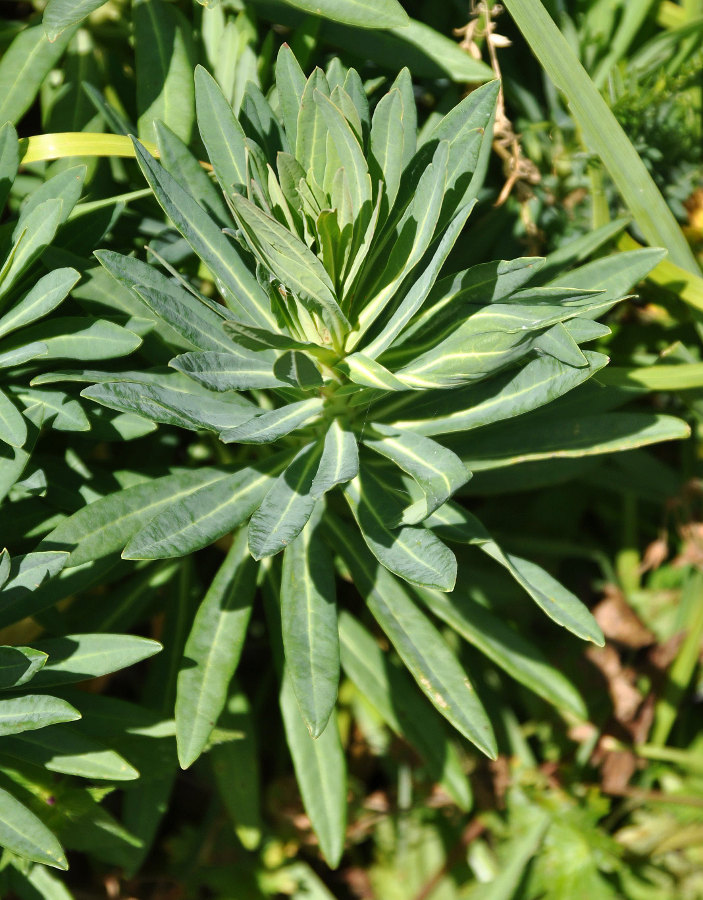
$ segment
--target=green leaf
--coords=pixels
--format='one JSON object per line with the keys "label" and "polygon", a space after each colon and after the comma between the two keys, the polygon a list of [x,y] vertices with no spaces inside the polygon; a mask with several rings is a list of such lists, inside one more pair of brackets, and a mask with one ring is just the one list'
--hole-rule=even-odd
{"label": "green leaf", "polygon": [[337,485],[350,481],[359,473],[359,458],[358,447],[355,435],[335,417],[326,432],[321,459],[311,487],[311,492],[315,497],[319,497]]}
{"label": "green leaf", "polygon": [[234,390],[238,391],[256,388],[265,388],[286,387],[287,383],[274,375],[272,356],[265,352],[253,352],[241,351],[236,355],[232,351],[236,348],[230,348],[230,352],[209,351],[186,353],[176,357],[169,362],[170,366],[212,390],[220,392]]}
{"label": "green leaf", "polygon": [[49,696],[28,694],[20,697],[10,698],[0,698],[0,736],[16,734],[24,731],[38,729],[58,723],[74,721],[81,718],[80,713],[72,706],[64,700]]}
{"label": "green leaf", "polygon": [[297,296],[301,303],[312,312],[318,313],[339,341],[349,324],[338,305],[334,295],[334,287],[320,260],[308,249],[306,245],[274,219],[264,213],[243,196],[236,194],[231,198],[233,210],[250,246],[263,265],[267,266],[280,281]]}
{"label": "green leaf", "polygon": [[244,467],[235,473],[201,487],[174,506],[166,506],[132,537],[122,554],[125,559],[158,559],[186,555],[214,542],[244,522],[259,505],[273,483],[274,477],[286,462],[278,456],[250,467]]}
{"label": "green leaf", "polygon": [[454,555],[448,548],[425,528],[405,526],[393,530],[386,522],[398,522],[402,517],[402,507],[389,494],[384,484],[362,467],[359,475],[344,488],[344,493],[367,545],[375,557],[391,572],[412,583],[438,588],[443,591],[451,591],[455,585],[457,567]]}
{"label": "green leaf", "polygon": [[0,212],[4,207],[16,177],[20,159],[19,145],[17,133],[11,122],[6,122],[0,129]]}
{"label": "green leaf", "polygon": [[604,368],[608,362],[608,356],[586,350],[587,367],[576,369],[551,358],[537,358],[518,369],[499,374],[483,382],[439,394],[434,392],[426,399],[413,395],[413,405],[400,407],[392,405],[377,407],[376,418],[390,419],[399,428],[412,429],[415,433],[428,436],[462,432],[503,420],[512,419],[545,405],[573,389]]}
{"label": "green leaf", "polygon": [[[311,343],[302,342],[292,338],[287,335],[274,333],[267,330],[249,326],[235,321],[228,321],[224,323],[224,332],[231,336],[231,341],[239,346],[256,351],[271,349],[290,350],[300,350],[304,352],[314,352],[322,349]],[[231,342],[227,346],[231,351]]]}
{"label": "green leaf", "polygon": [[163,377],[164,388],[155,384],[120,382],[99,384],[83,390],[81,395],[118,411],[137,413],[153,421],[176,425],[193,430],[219,431],[251,419],[257,408],[240,401],[239,396],[230,394],[225,399],[207,391],[195,382],[183,376],[183,380],[186,384]]}
{"label": "green leaf", "polygon": [[0,338],[20,328],[45,316],[62,302],[81,277],[75,269],[69,268],[65,268],[52,271],[40,278],[35,284],[0,320]]}
{"label": "green leaf", "polygon": [[62,849],[57,839],[38,817],[4,789],[0,787],[0,844],[23,859],[27,859],[63,870],[68,869],[68,864]]}
{"label": "green leaf", "polygon": [[93,738],[77,733],[75,728],[66,728],[59,725],[49,727],[36,732],[23,734],[19,737],[4,739],[3,744],[3,752],[22,760],[41,766],[49,771],[91,779],[101,779],[111,781],[130,781],[139,778],[139,772],[119,754]]}
{"label": "green leaf", "polygon": [[[349,188],[354,217],[364,216],[370,207],[372,191],[367,163],[358,139],[341,109],[321,91],[314,90],[313,99],[320,109],[328,130],[328,134],[344,170]],[[325,179],[327,183],[329,176],[329,166],[328,164]]]}
{"label": "green leaf", "polygon": [[26,617],[28,594],[38,589],[45,581],[59,573],[65,565],[68,557],[66,552],[38,551],[22,556],[13,558],[11,562],[11,574],[0,595],[0,627],[4,627]]}
{"label": "green leaf", "polygon": [[133,10],[139,137],[151,141],[155,139],[154,121],[162,120],[184,142],[189,143],[195,119],[195,104],[193,82],[193,51],[190,25],[177,8],[162,0],[135,0]]}
{"label": "green leaf", "polygon": [[200,349],[231,349],[230,341],[223,335],[222,328],[227,312],[225,306],[212,308],[196,298],[163,275],[158,269],[139,260],[106,250],[99,250],[94,253],[101,264],[112,277],[133,291],[143,303],[190,344]]}
{"label": "green leaf", "polygon": [[0,440],[15,447],[22,447],[28,436],[26,420],[22,415],[14,404],[1,389],[0,391]]}
{"label": "green leaf", "polygon": [[406,391],[411,389],[406,383],[397,377],[380,363],[360,352],[356,352],[346,356],[334,367],[356,384],[388,391]]}
{"label": "green leaf", "polygon": [[288,45],[284,43],[279,50],[276,63],[276,84],[281,110],[281,115],[289,143],[292,149],[296,147],[298,122],[298,116],[306,82],[305,76],[295,56]]}
{"label": "green leaf", "polygon": [[552,821],[549,812],[540,809],[523,832],[508,842],[505,848],[505,861],[494,879],[483,886],[483,890],[480,895],[480,900],[515,900],[519,895],[520,886],[524,882],[525,872],[529,863],[539,852]]}
{"label": "green leaf", "polygon": [[339,863],[344,847],[346,824],[346,766],[336,718],[334,711],[323,733],[316,739],[312,738],[301,716],[291,678],[285,673],[281,685],[279,699],[286,737],[304,806],[320,843],[320,848],[329,866],[335,868]]}
{"label": "green leaf", "polygon": [[22,275],[41,255],[54,238],[60,222],[62,211],[62,202],[58,200],[48,200],[33,209],[24,222],[21,230],[13,235],[14,244],[0,277],[0,297],[4,298]]}
{"label": "green leaf", "polygon": [[83,508],[62,522],[43,540],[42,545],[65,547],[70,553],[69,566],[76,566],[120,552],[133,536],[167,506],[175,506],[199,488],[227,478],[228,474],[216,468],[203,467],[193,470],[185,470],[124,489],[97,500]]}
{"label": "green leaf", "polygon": [[14,39],[0,61],[0,122],[9,121],[16,124],[32,105],[45,78],[61,57],[72,35],[72,31],[67,31],[57,40],[51,43],[45,34],[41,25],[23,29]]}
{"label": "green leaf", "polygon": [[591,641],[601,647],[604,643],[603,634],[595,619],[583,603],[545,571],[535,564],[503,551],[491,537],[479,520],[467,511],[455,504],[450,504],[435,512],[428,525],[446,540],[476,545],[485,553],[505,568],[551,619],[583,639]]}
{"label": "green leaf", "polygon": [[442,718],[434,713],[405,670],[393,664],[386,653],[362,625],[343,609],[339,616],[339,629],[341,661],[345,673],[388,726],[417,750],[426,761],[430,776],[441,783],[462,810],[467,811],[471,808],[471,789],[455,746],[448,739]]}
{"label": "green leaf", "polygon": [[192,154],[185,143],[164,123],[158,120],[155,123],[155,131],[161,160],[164,167],[181,185],[186,187],[188,191],[204,210],[223,225],[230,225],[231,217],[220,192],[196,157]]}
{"label": "green leaf", "polygon": [[246,531],[242,529],[235,539],[224,561],[218,570],[198,610],[185,646],[181,668],[178,676],[175,714],[179,762],[186,769],[200,756],[225,705],[230,682],[239,661],[251,612],[256,584],[256,566],[249,556]]}
{"label": "green leaf", "polygon": [[34,678],[32,687],[61,686],[90,679],[111,673],[135,664],[152,656],[162,649],[161,644],[150,639],[132,635],[106,634],[80,634],[35,641],[35,648],[50,658]]}
{"label": "green leaf", "polygon": [[215,79],[201,66],[197,66],[195,72],[195,92],[198,124],[201,136],[219,183],[226,196],[231,196],[235,185],[246,185],[248,181],[247,172],[247,153],[244,131],[235,116],[229,103]]}
{"label": "green leaf", "polygon": [[340,667],[334,566],[318,530],[323,527],[319,522],[311,523],[285,548],[281,581],[281,621],[287,673],[291,681],[303,717],[312,737],[316,739],[324,732],[336,704]]}
{"label": "green leaf", "polygon": [[139,164],[158,201],[169,218],[216,278],[221,280],[225,298],[240,319],[246,323],[276,331],[276,321],[269,309],[269,299],[239,256],[236,249],[216,224],[200,206],[146,151],[136,140],[134,146]]}
{"label": "green leaf", "polygon": [[502,423],[466,438],[458,436],[451,439],[451,447],[473,472],[512,465],[533,460],[590,456],[622,451],[668,440],[686,439],[690,434],[689,426],[683,421],[671,416],[642,413],[605,413],[607,414],[546,418],[525,419],[519,429],[512,423]]}
{"label": "green leaf", "polygon": [[315,398],[289,404],[283,407],[267,412],[261,413],[243,424],[230,428],[223,428],[220,433],[221,440],[226,443],[268,443],[288,434],[305,424],[317,418],[324,407],[322,399]]}
{"label": "green leaf", "polygon": [[377,28],[382,29],[408,25],[408,16],[397,0],[283,0],[289,5],[315,15],[321,16],[350,25],[362,28]]}
{"label": "green leaf", "polygon": [[417,587],[415,592],[432,613],[447,624],[517,681],[560,709],[565,710],[582,719],[587,719],[587,711],[583,699],[571,682],[554,666],[550,664],[536,644],[471,598],[468,592],[456,590],[450,596],[439,592]]}
{"label": "green leaf", "polygon": [[286,469],[277,479],[250,520],[249,527],[249,548],[254,558],[258,560],[276,554],[297,538],[312,513],[316,498],[312,491],[313,480],[318,467],[322,448],[318,441],[301,449]]}
{"label": "green leaf", "polygon": [[40,205],[48,200],[60,200],[62,204],[61,209],[60,224],[65,223],[76,205],[82,193],[87,171],[85,164],[61,171],[47,180],[31,193],[22,205],[17,223],[15,227],[15,234],[19,233],[32,212]]}
{"label": "green leaf", "polygon": [[[322,108],[314,99],[315,92],[329,94],[329,87],[324,72],[317,67],[307,81],[301,99],[297,123],[295,157],[305,173],[311,172],[313,177],[318,184],[323,184],[327,160],[327,126],[322,113]],[[278,163],[280,171],[282,159],[279,155]]]}
{"label": "green leaf", "polygon": [[142,339],[132,332],[113,322],[76,317],[60,317],[36,324],[24,330],[18,338],[3,342],[3,348],[12,349],[14,343],[17,349],[26,342],[43,343],[47,349],[46,359],[96,360],[107,359],[127,355],[139,347]]}
{"label": "green leaf", "polygon": [[598,259],[556,277],[553,283],[557,282],[560,287],[577,287],[584,284],[604,292],[599,298],[604,302],[623,298],[631,288],[648,275],[665,257],[665,251],[659,249],[646,248],[617,254]]}
{"label": "green leaf", "polygon": [[364,437],[364,444],[393,462],[414,479],[424,494],[424,500],[417,501],[404,511],[402,521],[403,525],[416,525],[445,503],[472,476],[456,454],[432,440],[412,432],[374,423],[373,429],[379,436]]}
{"label": "green leaf", "polygon": [[381,626],[418,685],[439,712],[459,731],[489,757],[495,758],[497,750],[490,722],[465,673],[439,633],[411,599],[403,586],[371,558],[357,536],[335,519],[327,519],[327,528],[335,537],[335,549],[350,569],[356,587],[365,598],[368,607]]}
{"label": "green leaf", "polygon": [[53,41],[67,28],[80,22],[105,3],[105,0],[48,0],[43,17],[43,26],[49,41]]}
{"label": "green leaf", "polygon": [[561,32],[539,0],[507,0],[506,7],[555,86],[564,93],[587,143],[600,157],[649,244],[666,247],[674,263],[695,274],[700,274],[700,269],[678,224],[637,151],[574,53],[567,39]]}
{"label": "green leaf", "polygon": [[322,376],[313,361],[307,353],[295,350],[290,350],[283,353],[275,362],[273,366],[273,372],[283,383],[305,390],[321,387],[323,383]]}
{"label": "green leaf", "polygon": [[223,736],[211,745],[209,757],[222,801],[233,821],[238,838],[246,849],[253,850],[259,846],[262,834],[259,758],[252,712],[245,694],[235,687],[218,722],[218,730]]}
{"label": "green leaf", "polygon": [[405,153],[405,132],[403,119],[404,111],[403,98],[399,90],[394,89],[384,96],[376,106],[373,117],[371,131],[370,156],[377,169],[372,169],[372,178],[378,174],[382,175],[389,209],[393,206],[399,188]]}
{"label": "green leaf", "polygon": [[47,660],[46,654],[33,648],[25,647],[0,646],[0,689],[4,690],[21,686],[30,681]]}

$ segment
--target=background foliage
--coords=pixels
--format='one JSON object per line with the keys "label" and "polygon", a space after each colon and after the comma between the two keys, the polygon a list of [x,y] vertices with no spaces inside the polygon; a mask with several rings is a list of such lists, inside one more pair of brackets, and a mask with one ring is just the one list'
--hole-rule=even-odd
{"label": "background foliage", "polygon": [[[6,205],[0,225],[0,487],[4,552],[0,560],[0,892],[3,897],[156,897],[641,898],[702,898],[700,651],[703,632],[698,425],[701,410],[702,99],[701,3],[506,0],[506,5],[408,2],[228,0],[207,4],[161,0],[0,3],[0,195]],[[301,416],[302,438],[277,426],[274,451],[255,434],[284,403],[316,405],[322,389],[324,431]],[[496,374],[446,364],[456,326],[458,347],[501,352]],[[338,489],[318,499],[336,445]],[[530,337],[516,342],[501,316],[517,316]],[[419,365],[449,391],[412,383]],[[448,297],[461,304],[462,320],[443,317]],[[421,573],[406,551],[421,539]],[[494,284],[492,306],[471,285]],[[339,164],[352,179],[347,202]]]}

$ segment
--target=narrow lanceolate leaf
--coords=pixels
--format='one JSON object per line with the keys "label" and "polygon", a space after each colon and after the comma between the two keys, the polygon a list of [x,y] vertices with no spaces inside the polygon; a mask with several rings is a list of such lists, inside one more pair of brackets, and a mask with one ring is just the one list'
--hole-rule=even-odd
{"label": "narrow lanceolate leaf", "polygon": [[327,127],[321,110],[314,98],[315,90],[329,95],[329,85],[322,69],[316,68],[308,79],[301,100],[298,116],[295,158],[306,173],[311,170],[314,178],[320,186],[323,182],[327,161]]}
{"label": "narrow lanceolate leaf", "polygon": [[682,420],[671,416],[640,413],[608,413],[599,415],[589,415],[554,418],[548,416],[531,422],[526,419],[524,426],[518,430],[513,424],[504,423],[484,432],[468,437],[459,436],[451,439],[451,446],[472,471],[503,467],[517,463],[550,458],[575,458],[622,451],[668,440],[686,439],[690,433],[689,426]]}
{"label": "narrow lanceolate leaf", "polygon": [[60,304],[79,280],[81,275],[74,269],[70,268],[64,268],[52,271],[40,278],[36,283],[0,320],[0,338],[20,328],[45,316]]}
{"label": "narrow lanceolate leaf", "polygon": [[323,407],[323,400],[316,398],[297,402],[272,411],[260,414],[241,425],[231,428],[224,428],[220,433],[221,440],[226,443],[269,443],[295,430],[305,424],[317,418]]}
{"label": "narrow lanceolate leaf", "polygon": [[246,531],[242,529],[237,536],[206,594],[198,610],[185,646],[182,666],[178,676],[175,712],[178,753],[181,766],[186,769],[199,757],[226,702],[229,684],[239,661],[251,612],[256,584],[256,566],[249,556]]}
{"label": "narrow lanceolate leaf", "polygon": [[174,425],[193,430],[219,431],[251,419],[257,408],[240,402],[237,394],[221,398],[196,383],[184,377],[187,387],[164,376],[164,386],[139,382],[118,382],[98,384],[83,390],[80,395],[121,412],[134,413],[155,422]]}
{"label": "narrow lanceolate leaf", "polygon": [[328,128],[329,136],[344,169],[351,197],[352,211],[356,217],[363,215],[364,205],[371,202],[371,182],[366,161],[358,139],[342,111],[335,103],[322,92],[316,90],[313,96],[321,111]]}
{"label": "narrow lanceolate leaf", "polygon": [[347,429],[335,417],[330,425],[325,436],[321,459],[311,487],[311,492],[315,497],[319,497],[337,485],[350,481],[357,476],[359,469],[359,457],[357,441],[353,432]]}
{"label": "narrow lanceolate leaf", "polygon": [[314,740],[301,716],[291,678],[284,672],[279,699],[286,737],[304,806],[320,843],[320,848],[328,864],[332,867],[338,866],[344,847],[346,820],[346,766],[335,713],[333,713],[323,733]]}
{"label": "narrow lanceolate leaf", "polygon": [[46,664],[33,680],[32,689],[36,687],[59,686],[78,682],[108,674],[138,663],[160,652],[163,647],[157,641],[133,635],[107,634],[80,634],[37,641],[35,647],[40,651],[47,654],[49,658]]}
{"label": "narrow lanceolate leaf", "polygon": [[135,152],[142,171],[164,211],[215,277],[221,281],[228,305],[246,323],[276,331],[276,322],[270,310],[269,300],[265,293],[239,256],[238,251],[217,225],[199,205],[144,149],[139,142],[135,142]]}
{"label": "narrow lanceolate leaf", "polygon": [[396,464],[416,481],[424,494],[424,499],[413,504],[404,511],[402,521],[406,525],[417,525],[448,500],[472,475],[456,454],[432,440],[414,433],[375,423],[372,429],[378,434],[364,438],[364,444]]}
{"label": "narrow lanceolate leaf", "polygon": [[166,506],[132,537],[122,554],[126,559],[159,559],[185,555],[209,545],[233,530],[248,519],[270,489],[276,475],[285,464],[287,458],[277,456],[251,467],[245,467],[233,474],[203,486],[173,506]]}
{"label": "narrow lanceolate leaf", "polygon": [[28,683],[46,662],[47,658],[46,654],[33,648],[24,647],[0,646],[0,690],[12,689]]}
{"label": "narrow lanceolate leaf", "polygon": [[228,473],[216,468],[204,467],[194,470],[185,470],[119,491],[98,500],[81,509],[65,520],[45,538],[45,543],[50,546],[65,547],[70,554],[69,565],[75,566],[119,552],[137,532],[167,506],[176,507],[178,503],[203,486],[228,479]]}
{"label": "narrow lanceolate leaf", "polygon": [[249,547],[254,558],[258,559],[278,553],[294,540],[305,526],[313,510],[316,498],[312,491],[313,480],[319,463],[322,447],[318,441],[302,449],[275,482],[250,520],[249,529]]}
{"label": "narrow lanceolate leaf", "polygon": [[339,339],[349,324],[338,305],[334,295],[334,287],[321,262],[302,241],[244,197],[236,193],[231,199],[234,212],[252,250],[283,284],[297,296],[301,303],[320,315],[330,329]]}
{"label": "narrow lanceolate leaf", "polygon": [[367,545],[375,557],[393,573],[410,582],[449,591],[454,588],[457,568],[456,560],[449,548],[424,528],[406,526],[391,528],[386,522],[399,520],[402,508],[389,497],[386,488],[373,475],[362,468],[361,474],[345,487],[344,493]]}
{"label": "narrow lanceolate leaf", "polygon": [[418,401],[413,394],[413,405],[395,406],[390,404],[378,407],[375,415],[392,422],[400,428],[408,428],[419,434],[428,436],[462,432],[500,421],[514,418],[545,405],[570,391],[604,368],[608,362],[608,357],[600,353],[585,351],[588,367],[576,368],[564,364],[555,359],[546,357],[534,359],[521,368],[498,375],[488,380],[453,391],[445,398],[434,396],[430,399]]}
{"label": "narrow lanceolate leaf", "polygon": [[335,574],[331,558],[319,532],[322,526],[313,522],[285,549],[281,582],[281,621],[287,673],[291,680],[302,715],[312,737],[318,739],[325,729],[336,703],[340,666],[335,584]]}
{"label": "narrow lanceolate leaf", "polygon": [[275,362],[273,366],[273,374],[285,384],[306,390],[322,387],[323,380],[319,370],[313,361],[307,353],[295,350],[287,350]]}
{"label": "narrow lanceolate leaf", "polygon": [[312,14],[325,17],[338,22],[363,28],[377,29],[383,29],[406,26],[410,20],[398,0],[284,0],[287,4]]}
{"label": "narrow lanceolate leaf", "polygon": [[6,790],[0,788],[0,844],[23,859],[28,859],[55,868],[66,870],[68,865],[61,846],[56,838],[37,816],[28,809]]}
{"label": "narrow lanceolate leaf", "polygon": [[111,781],[130,781],[139,778],[139,772],[119,754],[93,738],[76,732],[75,728],[58,725],[31,732],[26,732],[17,737],[8,738],[3,741],[3,752],[21,760],[41,766],[49,771],[91,779],[101,779]]}
{"label": "narrow lanceolate leaf", "polygon": [[243,185],[247,183],[247,155],[244,131],[235,116],[230,105],[217,82],[201,65],[195,69],[195,91],[198,125],[203,142],[222,190],[227,196],[231,196],[235,185]]}
{"label": "narrow lanceolate leaf", "polygon": [[172,359],[169,365],[210,389],[221,392],[233,390],[239,391],[248,389],[286,387],[288,383],[276,377],[273,370],[273,357],[267,353],[243,351],[238,355],[232,352],[204,351],[183,354]]}
{"label": "narrow lanceolate leaf", "polygon": [[403,167],[405,131],[403,125],[404,110],[402,95],[398,89],[394,89],[381,99],[375,109],[372,122],[370,151],[372,163],[377,166],[378,171],[372,170],[372,178],[378,174],[382,175],[389,208],[392,208],[399,186]]}
{"label": "narrow lanceolate leaf", "polygon": [[32,325],[15,338],[3,342],[3,348],[11,349],[15,347],[19,349],[24,342],[43,343],[47,349],[46,357],[50,359],[93,360],[108,359],[129,354],[141,345],[141,338],[127,329],[112,322],[84,317],[62,317],[52,319]]}
{"label": "narrow lanceolate leaf", "polygon": [[0,699],[0,736],[16,734],[26,731],[41,728],[58,723],[74,721],[81,718],[80,712],[64,700],[50,696],[28,694],[24,696],[5,699]]}
{"label": "narrow lanceolate leaf", "polygon": [[284,43],[279,51],[276,63],[276,81],[282,118],[289,144],[291,148],[296,148],[298,115],[306,81],[304,73],[289,46]]}
{"label": "narrow lanceolate leaf", "polygon": [[503,620],[475,601],[464,590],[456,590],[449,598],[446,594],[419,587],[414,590],[431,612],[447,624],[513,678],[558,708],[565,710],[581,718],[587,718],[587,711],[583,699],[572,683],[555,667],[550,664],[537,645],[526,638],[522,633],[506,624]]}
{"label": "narrow lanceolate leaf", "polygon": [[602,631],[585,605],[573,594],[537,565],[503,551],[491,537],[479,520],[466,510],[454,504],[449,504],[436,512],[428,524],[446,540],[476,545],[484,552],[505,568],[535,601],[549,617],[578,636],[599,645],[604,643]]}
{"label": "narrow lanceolate leaf", "polygon": [[154,122],[158,119],[170,127],[184,142],[189,144],[195,119],[195,107],[192,68],[191,30],[187,21],[177,8],[163,0],[135,0],[133,13],[136,63],[136,75],[139,136],[147,140],[153,140],[155,135]]}
{"label": "narrow lanceolate leaf", "polygon": [[316,349],[322,350],[311,343],[298,341],[288,335],[271,332],[263,329],[253,327],[234,321],[224,322],[224,330],[231,338],[235,345],[256,351],[269,349],[288,350],[298,349],[302,351],[312,352]]}
{"label": "narrow lanceolate leaf", "polygon": [[18,171],[20,156],[18,137],[17,133],[11,122],[6,122],[0,129],[0,212],[4,207]]}
{"label": "narrow lanceolate leaf", "polygon": [[393,663],[388,654],[362,625],[343,609],[339,617],[339,628],[341,663],[346,674],[387,725],[400,737],[404,739],[424,757],[431,777],[440,782],[461,809],[467,811],[471,808],[471,789],[455,746],[448,738],[443,719],[431,710],[427,701],[419,691],[407,671]]}
{"label": "narrow lanceolate leaf", "polygon": [[438,711],[459,731],[489,757],[495,758],[497,749],[490,722],[463,669],[440,634],[412,600],[403,586],[373,560],[357,536],[336,519],[330,519],[325,523],[335,538],[335,549],[351,570],[355,585],[366,599],[367,604],[417,683]]}

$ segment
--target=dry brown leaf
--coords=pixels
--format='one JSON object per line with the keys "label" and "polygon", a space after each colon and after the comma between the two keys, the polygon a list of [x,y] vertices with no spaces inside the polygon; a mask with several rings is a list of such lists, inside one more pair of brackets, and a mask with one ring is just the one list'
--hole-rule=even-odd
{"label": "dry brown leaf", "polygon": [[630,648],[637,649],[653,644],[656,640],[655,636],[644,624],[626,600],[624,595],[617,586],[610,584],[605,586],[603,599],[599,602],[593,611],[594,616],[607,638]]}

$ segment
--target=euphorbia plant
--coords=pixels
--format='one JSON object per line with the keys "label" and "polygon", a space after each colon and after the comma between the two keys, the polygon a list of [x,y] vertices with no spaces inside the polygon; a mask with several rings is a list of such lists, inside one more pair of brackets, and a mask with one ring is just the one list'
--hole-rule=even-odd
{"label": "euphorbia plant", "polygon": [[[343,755],[334,716],[340,669],[365,692],[390,727],[414,742],[459,804],[469,802],[466,781],[455,753],[419,693],[409,693],[402,670],[388,664],[357,613],[337,609],[338,576],[354,584],[369,611],[428,700],[458,731],[490,757],[497,751],[489,719],[460,663],[432,621],[439,617],[529,687],[578,716],[585,708],[570,682],[547,665],[540,651],[465,593],[471,570],[458,571],[452,544],[474,544],[503,566],[552,619],[586,640],[602,641],[600,630],[584,605],[537,565],[503,551],[473,515],[451,498],[469,481],[474,430],[527,413],[580,386],[607,363],[606,356],[579,347],[609,331],[593,319],[614,305],[660,256],[656,251],[621,255],[582,273],[540,281],[541,258],[489,262],[456,272],[446,263],[475,206],[487,165],[498,83],[475,89],[419,142],[411,78],[405,70],[371,111],[360,75],[336,62],[307,78],[285,45],[278,58],[276,88],[268,98],[250,83],[237,119],[215,81],[201,68],[195,74],[200,134],[219,187],[176,135],[157,123],[161,164],[136,143],[139,165],[164,211],[203,262],[223,300],[217,303],[168,265],[169,274],[131,257],[101,250],[100,263],[179,336],[180,345],[167,370],[72,373],[69,378],[94,382],[82,395],[111,408],[212,436],[212,465],[173,472],[95,501],[58,526],[46,541],[70,552],[69,567],[122,551],[124,558],[142,560],[184,556],[232,533],[232,544],[193,621],[178,682],[176,726],[180,764],[190,766],[208,746],[240,656],[258,582],[264,588],[273,654],[281,673],[281,713],[304,801],[328,861],[337,863],[343,847],[346,794]],[[622,447],[685,434],[685,425],[662,416],[646,429],[628,419],[633,438]],[[581,437],[573,452],[598,452],[597,442]]]}

